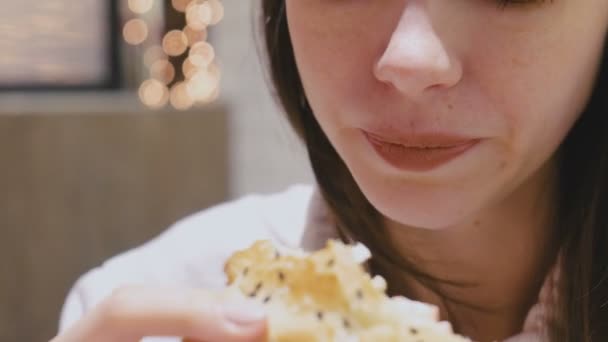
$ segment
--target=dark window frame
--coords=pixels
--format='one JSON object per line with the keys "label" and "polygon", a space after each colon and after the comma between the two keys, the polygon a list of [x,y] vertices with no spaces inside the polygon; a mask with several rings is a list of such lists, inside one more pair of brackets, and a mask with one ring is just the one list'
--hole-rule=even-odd
{"label": "dark window frame", "polygon": [[88,82],[84,81],[78,84],[69,84],[69,85],[44,82],[39,82],[11,84],[0,84],[0,92],[31,92],[54,91],[80,91],[103,90],[117,90],[123,87],[121,56],[121,49],[122,27],[118,0],[105,0],[107,5],[105,15],[107,19],[108,27],[107,26],[108,38],[105,43],[106,57],[106,77],[96,82]]}

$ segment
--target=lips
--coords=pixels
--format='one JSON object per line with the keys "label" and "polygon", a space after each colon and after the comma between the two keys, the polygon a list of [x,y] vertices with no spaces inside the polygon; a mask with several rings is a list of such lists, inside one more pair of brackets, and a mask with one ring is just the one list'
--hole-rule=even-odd
{"label": "lips", "polygon": [[377,154],[385,161],[394,167],[402,170],[420,172],[429,171],[439,167],[455,159],[471,149],[479,142],[479,139],[469,138],[445,133],[405,134],[398,136],[393,136],[381,135],[364,131],[364,135]]}
{"label": "lips", "polygon": [[461,145],[468,143],[474,139],[441,133],[431,133],[419,134],[403,135],[397,138],[388,137],[368,132],[365,132],[368,138],[382,144],[388,144],[402,146],[408,148],[430,149],[437,148],[448,148]]}

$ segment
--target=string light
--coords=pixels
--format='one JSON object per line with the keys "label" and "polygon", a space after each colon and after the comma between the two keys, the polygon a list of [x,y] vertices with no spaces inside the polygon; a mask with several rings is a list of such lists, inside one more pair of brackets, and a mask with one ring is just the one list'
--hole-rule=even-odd
{"label": "string light", "polygon": [[172,0],[172,5],[175,10],[179,12],[185,12],[187,7],[190,3],[193,0]]}
{"label": "string light", "polygon": [[150,77],[154,79],[158,80],[166,84],[170,84],[174,79],[176,74],[175,69],[172,63],[165,59],[159,59],[150,66]]}
{"label": "string light", "polygon": [[164,107],[167,103],[169,99],[169,91],[166,85],[159,81],[154,79],[149,79],[142,83],[139,89],[139,96],[141,101],[147,106],[153,109],[158,109]]}
{"label": "string light", "polygon": [[131,11],[138,14],[143,14],[149,12],[152,8],[154,4],[154,0],[128,0],[128,6]]}
{"label": "string light", "polygon": [[209,0],[193,0],[186,9],[186,22],[188,26],[194,30],[203,30],[207,28],[211,23],[213,19],[213,9],[210,4]]}
{"label": "string light", "polygon": [[218,87],[219,79],[218,79],[206,69],[203,69],[196,72],[191,78],[188,82],[187,86],[188,94],[196,101],[200,102],[205,103],[209,102]]}
{"label": "string light", "polygon": [[184,60],[184,61],[182,65],[182,72],[186,79],[189,79],[197,72],[198,68],[192,63],[190,58],[189,57]]}
{"label": "string light", "polygon": [[211,76],[211,77],[215,78],[218,82],[219,83],[221,79],[221,70],[218,64],[214,63],[212,63],[207,67],[207,71]]}
{"label": "string light", "polygon": [[188,46],[188,40],[184,32],[180,30],[172,30],[165,35],[162,42],[163,49],[166,54],[170,56],[178,56],[182,54],[187,50]]}
{"label": "string light", "polygon": [[[217,24],[224,18],[224,7],[220,0],[171,0],[172,9],[183,14],[187,25],[181,30],[173,30],[166,33],[159,42],[154,43],[144,51],[143,62],[148,69],[150,78],[142,82],[139,88],[138,93],[141,102],[152,109],[160,109],[169,104],[177,110],[186,110],[197,104],[207,104],[215,100],[219,97],[221,74],[219,66],[215,61],[215,51],[213,47],[208,41],[208,28]],[[140,45],[150,38],[149,28],[143,17],[139,17],[154,8],[155,2],[161,0],[128,0],[128,8],[136,17],[126,22],[123,28],[123,35],[126,42],[132,45]],[[178,68],[170,58],[184,55],[188,56],[183,61],[180,68],[184,76],[183,80],[176,79],[176,72]]]}
{"label": "string light", "polygon": [[189,54],[189,58],[191,61],[191,63],[198,67],[206,67],[211,64],[215,57],[215,52],[213,47],[208,43],[203,41],[197,43],[191,47]]}
{"label": "string light", "polygon": [[183,82],[178,82],[171,88],[170,95],[170,102],[173,107],[179,110],[186,110],[191,108],[194,104],[194,99],[189,95],[187,88],[187,83]]}
{"label": "string light", "polygon": [[199,42],[207,40],[208,34],[208,33],[207,29],[199,30],[200,31],[195,30],[188,26],[186,26],[183,30],[187,38],[188,42],[188,46],[192,47],[195,44]]}
{"label": "string light", "polygon": [[138,45],[142,43],[147,39],[148,35],[148,27],[145,21],[141,19],[130,19],[124,26],[123,31],[123,35],[126,42],[132,45]]}
{"label": "string light", "polygon": [[209,5],[211,9],[211,20],[210,25],[216,25],[223,19],[224,15],[224,7],[220,1],[218,0],[208,0],[207,2]]}

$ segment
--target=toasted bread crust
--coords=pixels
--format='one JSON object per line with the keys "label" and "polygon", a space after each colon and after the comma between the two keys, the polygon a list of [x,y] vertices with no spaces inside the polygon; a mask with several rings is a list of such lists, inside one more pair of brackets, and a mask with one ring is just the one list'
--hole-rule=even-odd
{"label": "toasted bread crust", "polygon": [[402,298],[389,298],[385,293],[387,283],[380,277],[371,277],[362,266],[361,247],[348,246],[336,241],[328,241],[326,247],[314,253],[281,250],[268,241],[258,241],[249,248],[234,254],[225,265],[230,290],[239,292],[244,296],[261,302],[267,307],[269,318],[269,342],[355,341],[366,342],[378,341],[429,342],[464,342],[470,340],[454,334],[449,323],[438,321],[438,311],[436,307]]}

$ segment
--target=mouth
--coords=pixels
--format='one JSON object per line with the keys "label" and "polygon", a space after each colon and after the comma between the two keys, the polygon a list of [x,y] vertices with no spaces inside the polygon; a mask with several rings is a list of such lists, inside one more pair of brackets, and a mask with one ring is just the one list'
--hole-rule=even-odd
{"label": "mouth", "polygon": [[475,139],[440,133],[434,133],[416,134],[401,136],[398,138],[387,137],[384,135],[380,135],[364,131],[364,134],[371,140],[378,143],[416,149],[435,149],[450,148],[467,144]]}
{"label": "mouth", "polygon": [[365,137],[376,153],[382,159],[389,164],[401,170],[417,172],[426,172],[437,168],[461,156],[478,144],[480,140],[476,139],[440,133],[433,133],[402,136],[398,138],[389,138],[376,134],[363,131]]}

